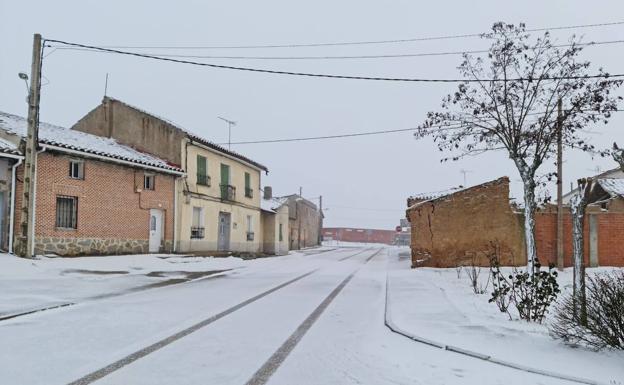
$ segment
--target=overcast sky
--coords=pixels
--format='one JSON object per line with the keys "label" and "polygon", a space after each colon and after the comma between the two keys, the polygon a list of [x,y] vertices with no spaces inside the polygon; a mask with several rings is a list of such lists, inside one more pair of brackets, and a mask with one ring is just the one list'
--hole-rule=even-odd
{"label": "overcast sky", "polygon": [[[254,45],[398,39],[484,32],[496,21],[523,22],[532,28],[624,21],[624,4],[620,1],[417,1],[270,1],[20,1],[0,0],[0,111],[26,115],[26,87],[17,72],[30,72],[33,33],[39,32],[46,38],[98,45],[204,45]],[[99,53],[57,50],[45,58],[40,120],[69,127],[102,100],[105,77],[109,72],[108,94],[166,118],[217,143],[227,142],[227,126],[216,117],[223,116],[238,122],[232,133],[233,141],[314,136],[356,132],[410,128],[421,123],[427,110],[438,109],[443,96],[454,90],[454,84],[389,83],[280,76],[188,66]],[[323,196],[327,226],[393,228],[404,215],[405,201],[410,194],[440,190],[463,184],[462,168],[466,171],[469,186],[506,175],[512,179],[512,197],[522,196],[517,173],[505,153],[493,153],[452,163],[439,163],[441,156],[430,140],[416,140],[408,132],[376,136],[309,142],[237,145],[231,148],[266,165],[271,172],[263,178],[262,185],[272,185],[276,195],[294,194],[302,185],[305,198]],[[343,60],[281,60],[197,59],[220,64],[295,71],[372,76],[441,78],[456,77],[460,56]],[[302,48],[192,50],[184,52],[199,55],[254,56],[366,55],[472,50],[488,48],[486,43],[477,38],[395,44]],[[567,153],[564,167],[566,191],[571,180],[616,166],[610,159],[592,159],[585,154]],[[587,48],[582,55],[611,73],[624,73],[624,44]],[[624,40],[624,25],[554,32],[563,43],[573,33],[584,35],[586,41]],[[624,143],[623,112],[591,137],[595,144],[608,147],[615,139]],[[146,52],[166,53],[162,48]]]}

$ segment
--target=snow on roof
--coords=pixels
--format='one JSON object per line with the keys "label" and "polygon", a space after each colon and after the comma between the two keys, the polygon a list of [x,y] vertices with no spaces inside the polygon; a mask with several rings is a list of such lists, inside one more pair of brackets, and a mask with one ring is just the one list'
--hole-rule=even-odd
{"label": "snow on roof", "polygon": [[163,121],[183,132],[192,140],[196,141],[219,152],[229,155],[252,165],[268,173],[267,167],[244,156],[234,151],[229,150],[187,130],[170,120],[157,115],[135,106],[109,96],[106,96],[107,99],[121,104],[127,107],[135,110],[159,120]]}
{"label": "snow on roof", "polygon": [[285,203],[286,203],[287,199],[285,198],[276,198],[266,199],[262,198],[261,201],[261,209],[265,211],[274,212]]}
{"label": "snow on roof", "polygon": [[0,153],[5,153],[17,155],[21,155],[16,145],[4,139],[0,138]]}
{"label": "snow on roof", "polygon": [[429,200],[434,199],[448,195],[462,190],[464,187],[460,185],[461,186],[451,188],[444,190],[432,192],[419,193],[414,195],[410,196],[410,199],[425,200]]}
{"label": "snow on roof", "polygon": [[[179,172],[183,170],[168,164],[165,160],[138,151],[130,147],[117,143],[114,139],[102,137],[42,122],[39,123],[39,143],[52,145],[64,148],[127,161],[141,165],[145,165],[160,168],[164,170],[175,171]],[[16,135],[22,138],[26,136],[27,128],[27,121],[25,118],[0,111],[0,129],[8,133]]]}
{"label": "snow on roof", "polygon": [[601,187],[606,192],[613,197],[620,197],[624,198],[624,179],[608,178],[602,178],[597,180],[597,182]]}

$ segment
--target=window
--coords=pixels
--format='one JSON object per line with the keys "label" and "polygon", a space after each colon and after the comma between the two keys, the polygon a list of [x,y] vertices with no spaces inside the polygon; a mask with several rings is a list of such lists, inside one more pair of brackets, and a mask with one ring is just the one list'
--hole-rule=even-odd
{"label": "window", "polygon": [[279,241],[282,242],[283,240],[283,225],[281,222],[279,225]]}
{"label": "window", "polygon": [[80,160],[70,160],[69,165],[69,174],[70,178],[75,179],[84,179],[84,162]]}
{"label": "window", "polygon": [[210,186],[210,178],[208,177],[207,170],[207,162],[206,157],[199,155],[197,155],[197,184],[199,185]]}
{"label": "window", "polygon": [[253,198],[253,190],[251,189],[251,185],[250,174],[247,172],[245,172],[245,197],[249,198]]}
{"label": "window", "polygon": [[78,198],[70,196],[57,196],[56,201],[56,227],[66,229],[77,229],[77,208]]}
{"label": "window", "polygon": [[155,188],[155,175],[153,174],[144,174],[144,189],[147,190],[154,190]]}
{"label": "window", "polygon": [[204,227],[203,208],[199,207],[193,207],[192,218],[191,235],[191,239],[204,239]]}
{"label": "window", "polygon": [[252,216],[248,215],[247,216],[247,241],[252,241],[254,240],[253,223]]}

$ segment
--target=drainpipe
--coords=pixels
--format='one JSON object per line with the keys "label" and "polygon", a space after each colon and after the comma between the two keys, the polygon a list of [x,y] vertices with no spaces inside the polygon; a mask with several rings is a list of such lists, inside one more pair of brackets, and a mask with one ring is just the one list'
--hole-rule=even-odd
{"label": "drainpipe", "polygon": [[178,221],[177,214],[177,208],[178,196],[177,187],[179,178],[177,176],[174,180],[174,198],[173,215],[174,219],[173,230],[173,243],[172,252],[176,254],[177,246],[176,248],[177,232]]}
{"label": "drainpipe", "polygon": [[[33,201],[32,224],[33,228],[31,241],[31,248],[33,252],[33,255],[28,257],[30,258],[36,256],[35,247],[36,225],[36,215],[37,199],[36,201],[37,193],[37,175],[38,167],[35,168],[33,179]],[[37,151],[37,163],[38,161],[38,155],[46,151],[47,148],[44,145],[41,150]]]}
{"label": "drainpipe", "polygon": [[23,158],[20,158],[12,167],[11,199],[10,215],[9,222],[9,235],[8,252],[13,255],[14,226],[14,221],[16,198],[15,200],[16,182],[16,177],[17,167],[21,165],[23,161]]}

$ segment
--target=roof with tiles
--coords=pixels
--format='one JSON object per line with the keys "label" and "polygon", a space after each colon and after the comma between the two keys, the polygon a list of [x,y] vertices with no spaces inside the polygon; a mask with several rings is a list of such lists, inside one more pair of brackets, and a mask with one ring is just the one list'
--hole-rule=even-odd
{"label": "roof with tiles", "polygon": [[[154,167],[169,171],[182,172],[180,168],[171,165],[161,159],[151,155],[140,152],[130,147],[117,143],[114,139],[102,137],[42,122],[39,123],[39,143],[51,145],[71,150],[80,151],[86,153],[130,162],[134,164]],[[0,112],[0,129],[7,133],[22,138],[26,137],[27,127],[27,119],[19,116],[3,112]],[[0,143],[0,149],[7,144],[13,146],[15,153],[19,153],[15,145],[8,141],[2,140],[6,144]]]}

